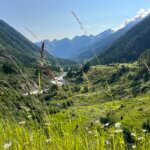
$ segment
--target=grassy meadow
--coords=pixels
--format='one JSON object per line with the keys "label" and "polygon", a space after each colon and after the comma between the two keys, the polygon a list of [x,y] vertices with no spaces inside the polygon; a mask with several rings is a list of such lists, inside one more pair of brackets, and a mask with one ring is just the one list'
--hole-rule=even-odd
{"label": "grassy meadow", "polygon": [[[24,96],[22,95],[23,91],[19,89],[18,81],[23,84],[23,80],[21,75],[8,74],[4,76],[5,72],[0,74],[0,80],[3,80],[3,84],[0,84],[0,149],[17,150],[127,150],[135,149],[140,150],[150,150],[150,90],[149,92],[150,85],[150,76],[145,67],[141,66],[137,63],[132,64],[123,64],[102,66],[98,66],[87,68],[75,67],[67,70],[68,72],[66,78],[65,77],[66,84],[60,87],[51,84],[42,75],[42,86],[50,89],[42,94]],[[37,71],[32,69],[27,72],[28,76],[36,82],[37,76],[34,72]],[[10,81],[16,78],[16,84]],[[4,79],[11,86],[4,84]],[[17,87],[14,88],[15,84]]]}

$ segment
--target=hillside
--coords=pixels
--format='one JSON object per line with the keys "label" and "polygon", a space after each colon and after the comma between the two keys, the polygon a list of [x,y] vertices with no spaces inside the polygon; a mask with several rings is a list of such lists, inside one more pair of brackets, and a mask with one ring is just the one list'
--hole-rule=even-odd
{"label": "hillside", "polygon": [[[106,51],[99,55],[99,59],[102,64],[114,63],[121,62],[129,62],[137,60],[141,54],[142,53],[147,49],[150,48],[150,17],[146,17],[145,20],[140,23],[127,32],[126,34],[119,39],[109,48]],[[95,61],[96,60],[93,60],[93,64]]]}
{"label": "hillside", "polygon": [[18,32],[6,23],[4,21],[0,20],[0,55],[5,55],[9,54],[15,57],[24,64],[27,65],[29,65],[33,63],[36,63],[36,58],[38,53],[36,52],[38,51],[37,47],[34,46],[31,42]]}
{"label": "hillside", "polygon": [[[29,66],[37,64],[37,60],[39,55],[39,47],[36,46],[30,41],[18,32],[13,28],[6,23],[4,21],[0,20],[0,56],[9,55],[10,55],[14,57],[24,65],[27,66]],[[47,61],[51,64],[56,65],[56,58],[55,58],[46,52],[46,57]],[[61,59],[60,61],[62,65],[70,64],[77,64],[74,62],[69,60]],[[57,59],[59,63],[59,58],[57,58]]]}
{"label": "hillside", "polygon": [[[84,150],[93,149],[98,150],[116,149],[123,150],[130,149],[137,147],[141,150],[148,150],[150,146],[149,141],[150,124],[149,120],[150,106],[149,97],[150,81],[149,83],[150,77],[146,69],[136,63],[134,64],[124,64],[108,66],[98,66],[90,68],[86,73],[86,77],[80,72],[82,72],[81,68],[72,68],[72,73],[67,75],[66,79],[67,83],[62,87],[57,88],[52,85],[49,90],[42,94],[37,96],[31,95],[27,97],[23,97],[15,94],[13,89],[3,89],[0,94],[0,98],[3,103],[0,103],[1,107],[0,114],[5,116],[6,120],[0,121],[1,129],[2,129],[0,141],[0,147],[2,150],[6,143],[11,149],[23,148],[24,145],[26,149],[40,149],[45,150],[58,149],[86,149]],[[79,76],[83,78],[83,80],[79,80]],[[88,148],[86,145],[87,142]]]}
{"label": "hillside", "polygon": [[[88,59],[92,59],[93,55],[94,57],[93,50],[96,52],[97,56],[98,55],[106,50],[113,45],[113,43],[119,39],[122,36],[135,26],[145,19],[145,17],[149,15],[149,12],[145,12],[144,14],[141,12],[140,11],[137,15],[132,18],[125,21],[119,28],[115,30],[110,30],[112,29],[107,30],[100,34],[103,38],[99,38],[96,42],[94,39],[92,45],[90,45],[86,47],[81,48],[78,52],[73,54],[72,57],[75,60],[81,62]],[[108,36],[102,36],[106,34]],[[111,34],[107,34],[108,31],[108,33],[110,32]]]}

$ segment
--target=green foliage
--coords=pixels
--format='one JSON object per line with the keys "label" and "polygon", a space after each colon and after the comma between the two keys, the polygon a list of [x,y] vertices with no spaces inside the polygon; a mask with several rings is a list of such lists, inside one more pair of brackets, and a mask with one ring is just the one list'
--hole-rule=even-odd
{"label": "green foliage", "polygon": [[131,144],[135,143],[135,139],[134,135],[133,137],[129,128],[124,128],[123,134],[124,132],[125,141],[130,144]]}
{"label": "green foliage", "polygon": [[[128,32],[118,40],[114,43],[113,42],[112,46],[107,49],[102,53],[98,57],[101,64],[119,63],[129,62],[137,60],[142,53],[146,50],[150,48],[150,17],[147,17],[146,19],[134,27]],[[91,62],[96,62],[96,58]]]}
{"label": "green foliage", "polygon": [[106,115],[106,117],[101,117],[100,119],[101,123],[105,124],[109,123],[109,125],[114,125],[117,120],[116,121],[115,112],[113,111],[109,111]]}
{"label": "green foliage", "polygon": [[83,93],[87,93],[89,90],[88,86],[86,84],[83,89]]}
{"label": "green foliage", "polygon": [[81,88],[80,86],[76,85],[72,88],[72,92],[79,92]]}
{"label": "green foliage", "polygon": [[19,71],[17,70],[15,66],[9,63],[4,63],[2,67],[2,71],[7,74],[13,74],[11,73],[18,74]]}
{"label": "green foliage", "polygon": [[86,73],[90,70],[91,65],[90,62],[88,62],[84,64],[82,68],[82,70],[85,74]]}
{"label": "green foliage", "polygon": [[143,123],[143,129],[144,129],[149,132],[150,132],[150,119],[147,120],[147,121]]}

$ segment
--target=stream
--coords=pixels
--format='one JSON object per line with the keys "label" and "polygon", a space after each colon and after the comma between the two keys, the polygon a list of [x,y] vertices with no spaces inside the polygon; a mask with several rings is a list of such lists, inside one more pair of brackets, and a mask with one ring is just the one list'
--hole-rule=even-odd
{"label": "stream", "polygon": [[[61,85],[65,84],[65,82],[64,77],[65,77],[67,73],[65,72],[60,76],[54,78],[57,80],[51,80],[51,83],[56,85],[63,86]],[[34,90],[29,93],[26,93],[22,95],[24,96],[28,96],[29,94],[32,95],[42,94],[50,89],[45,89],[40,91],[40,93],[38,89],[37,89],[35,90]]]}

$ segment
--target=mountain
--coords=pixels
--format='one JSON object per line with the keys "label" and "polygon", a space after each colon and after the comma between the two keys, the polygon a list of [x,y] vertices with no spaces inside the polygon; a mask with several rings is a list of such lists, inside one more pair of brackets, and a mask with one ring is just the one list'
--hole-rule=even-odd
{"label": "mountain", "polygon": [[28,65],[36,62],[36,58],[38,53],[37,52],[38,48],[34,46],[31,42],[18,32],[6,23],[4,21],[0,20],[0,55],[8,55],[8,54],[13,56],[23,63],[24,65]]}
{"label": "mountain", "polygon": [[[39,53],[39,47],[36,46],[30,41],[17,31],[9,25],[2,20],[0,20],[0,54],[1,58],[0,60],[1,62],[7,58],[4,59],[4,55],[5,57],[9,57],[10,55],[15,58],[16,62],[17,60],[19,61],[24,65],[28,67],[32,65],[36,65],[37,64],[37,60]],[[46,52],[45,52],[47,57],[46,57],[48,62],[51,64],[56,64],[56,61],[54,57],[50,55]],[[66,65],[67,61],[68,60],[65,60],[61,59],[61,64],[63,64],[63,61]],[[69,63],[72,63],[72,61],[69,61]],[[59,59],[58,60],[59,62]]]}
{"label": "mountain", "polygon": [[77,51],[73,53],[71,58],[76,61],[81,62],[88,59],[92,58],[94,56],[93,51],[93,49],[96,53],[100,51],[100,49],[104,48],[107,44],[108,45],[107,39],[108,39],[113,35],[114,31],[110,29],[109,29],[105,31],[96,36],[98,38],[93,39],[95,38],[91,39],[92,41],[92,42],[84,47],[81,48],[76,50]]}
{"label": "mountain", "polygon": [[[137,15],[132,18],[128,19],[120,26],[114,31],[114,30],[109,29],[95,36],[92,35],[88,36],[85,35],[81,36],[77,36],[71,40],[67,38],[66,38],[59,40],[52,40],[54,41],[45,40],[46,46],[47,44],[47,49],[49,53],[57,57],[66,58],[68,58],[76,61],[81,62],[85,60],[90,59],[93,57],[94,57],[93,50],[95,51],[97,55],[106,50],[117,40],[132,28],[142,21],[144,18],[150,14],[150,12],[149,10],[145,10],[141,9],[137,14]],[[39,42],[35,44],[38,46],[42,45],[41,44],[41,42]]]}
{"label": "mountain", "polygon": [[[76,60],[77,61],[83,61],[87,59],[90,59],[95,56],[94,55],[93,50],[95,51],[98,56],[101,52],[102,52],[106,50],[117,40],[126,33],[132,28],[141,22],[144,18],[150,14],[150,11],[146,10],[140,10],[135,17],[131,18],[132,19],[127,19],[121,26],[114,31],[112,30],[107,30],[109,31],[113,31],[112,33],[107,36],[103,37],[105,38],[101,38],[98,40],[93,42],[93,44],[91,45],[80,49],[78,53],[74,53],[72,57],[72,59]],[[102,35],[108,32],[106,31],[102,33]]]}
{"label": "mountain", "polygon": [[[106,51],[99,55],[99,59],[100,63],[104,64],[120,62],[128,62],[137,60],[140,55],[147,49],[150,48],[150,16],[147,16],[145,19],[130,30],[123,36],[119,39],[109,48]],[[96,59],[95,59],[91,61],[96,63]]]}
{"label": "mountain", "polygon": [[[68,59],[72,58],[70,59],[74,58],[72,56],[76,55],[76,54],[81,52],[79,51],[83,48],[84,49],[86,47],[90,46],[93,42],[94,41],[98,41],[103,39],[111,35],[113,31],[109,29],[109,30],[106,31],[102,33],[95,36],[92,35],[86,36],[87,35],[77,36],[72,39],[73,40],[66,38],[59,40],[52,40],[54,41],[44,40],[45,44],[46,42],[47,51],[51,54],[56,57],[65,58],[70,58]],[[34,43],[38,46],[42,45],[41,44],[41,42],[36,42],[38,43]]]}

